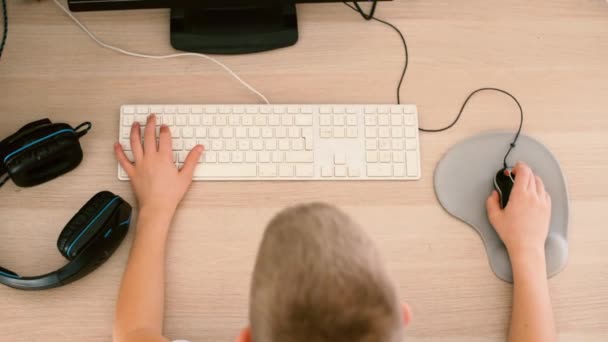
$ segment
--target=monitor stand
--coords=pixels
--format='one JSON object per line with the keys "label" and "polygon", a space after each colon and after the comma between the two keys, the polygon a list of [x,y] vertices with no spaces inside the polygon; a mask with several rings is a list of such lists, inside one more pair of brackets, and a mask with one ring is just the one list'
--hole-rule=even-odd
{"label": "monitor stand", "polygon": [[294,45],[298,39],[298,28],[295,1],[291,0],[275,0],[262,6],[249,5],[217,7],[213,8],[181,7],[171,8],[171,43],[174,48],[179,50],[207,54],[240,54],[260,52]]}

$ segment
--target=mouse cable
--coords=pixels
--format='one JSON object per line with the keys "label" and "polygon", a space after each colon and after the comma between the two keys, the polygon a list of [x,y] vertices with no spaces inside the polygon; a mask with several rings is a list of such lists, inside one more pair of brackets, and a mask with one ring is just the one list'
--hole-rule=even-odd
{"label": "mouse cable", "polygon": [[[503,164],[505,168],[508,168],[507,159],[511,152],[515,147],[521,133],[524,118],[522,106],[515,96],[504,90],[491,87],[485,87],[476,90],[469,94],[469,95],[464,102],[458,114],[452,122],[447,126],[437,129],[427,129],[420,127],[419,130],[426,133],[434,133],[446,131],[454,126],[459,120],[466,106],[471,98],[476,94],[483,91],[494,91],[502,93],[510,97],[517,104],[520,114],[520,120],[518,129],[513,140],[509,145],[509,148],[503,159]],[[374,16],[377,4],[377,0],[374,0],[369,14],[366,14],[359,5],[357,1],[354,1],[354,6],[344,1],[344,4],[360,14],[365,20],[374,20],[390,27],[398,33],[403,44],[405,55],[405,62],[397,88],[397,103],[401,105],[400,93],[407,70],[409,62],[409,53],[407,43],[405,38],[401,31],[397,27],[390,23]]]}
{"label": "mouse cable", "polygon": [[216,64],[227,72],[244,86],[263,100],[266,104],[270,104],[269,100],[260,92],[246,82],[227,66],[218,60],[205,54],[197,53],[180,53],[165,55],[150,55],[132,52],[108,44],[102,41],[83,24],[65,7],[61,4],[59,0],[53,0],[56,5],[69,17],[93,40],[99,45],[104,48],[130,56],[143,58],[160,60],[173,58],[190,56],[203,58]]}
{"label": "mouse cable", "polygon": [[8,22],[7,5],[6,0],[2,0],[3,23],[3,35],[0,44],[0,58],[1,58],[6,42],[8,34]]}

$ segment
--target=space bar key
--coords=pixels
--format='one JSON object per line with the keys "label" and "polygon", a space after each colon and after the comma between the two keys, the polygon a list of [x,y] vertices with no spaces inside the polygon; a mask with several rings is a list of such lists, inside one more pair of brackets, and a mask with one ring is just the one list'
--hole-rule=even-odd
{"label": "space bar key", "polygon": [[203,163],[197,165],[194,173],[194,177],[199,178],[242,178],[257,177],[257,166],[254,164],[227,164],[223,165],[213,164],[207,164]]}

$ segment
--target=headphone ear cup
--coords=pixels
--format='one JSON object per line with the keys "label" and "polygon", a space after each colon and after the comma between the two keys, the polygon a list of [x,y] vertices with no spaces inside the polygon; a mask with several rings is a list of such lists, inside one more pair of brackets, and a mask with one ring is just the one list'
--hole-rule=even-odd
{"label": "headphone ear cup", "polygon": [[57,243],[57,247],[60,253],[70,261],[75,257],[77,253],[69,253],[70,247],[76,238],[87,228],[89,223],[93,220],[108,203],[116,197],[113,193],[105,191],[97,194],[86,203],[66,225],[60,234]]}

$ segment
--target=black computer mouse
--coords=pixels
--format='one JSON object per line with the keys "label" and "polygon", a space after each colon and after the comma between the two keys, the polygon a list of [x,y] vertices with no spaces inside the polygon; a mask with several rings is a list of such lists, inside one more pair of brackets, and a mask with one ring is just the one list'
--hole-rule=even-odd
{"label": "black computer mouse", "polygon": [[500,198],[500,206],[504,209],[507,205],[510,195],[512,189],[515,181],[515,176],[512,172],[510,168],[503,168],[497,172],[494,178],[494,187],[498,193]]}

